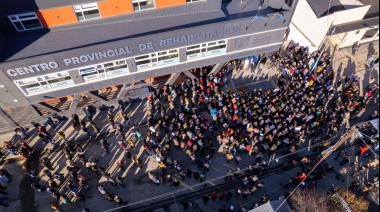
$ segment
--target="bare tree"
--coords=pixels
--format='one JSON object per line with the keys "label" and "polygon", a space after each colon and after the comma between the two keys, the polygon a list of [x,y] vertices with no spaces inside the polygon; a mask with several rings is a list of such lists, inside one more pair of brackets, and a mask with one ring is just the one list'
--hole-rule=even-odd
{"label": "bare tree", "polygon": [[315,189],[308,189],[304,190],[298,189],[291,195],[290,199],[290,204],[294,212],[317,212],[326,211],[343,212],[343,210],[331,201],[330,196],[325,192],[319,191]]}

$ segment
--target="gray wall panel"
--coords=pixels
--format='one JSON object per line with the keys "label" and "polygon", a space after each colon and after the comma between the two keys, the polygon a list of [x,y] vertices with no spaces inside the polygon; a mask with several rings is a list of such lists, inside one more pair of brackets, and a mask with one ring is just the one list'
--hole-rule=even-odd
{"label": "gray wall panel", "polygon": [[179,56],[180,62],[184,62],[188,60],[187,59],[186,48],[180,48],[179,51]]}
{"label": "gray wall panel", "polygon": [[73,70],[69,71],[69,75],[70,75],[75,84],[79,84],[84,83],[84,81],[80,74],[79,73],[78,69]]}
{"label": "gray wall panel", "polygon": [[129,71],[131,73],[137,72],[137,69],[134,58],[128,58],[126,61],[128,65]]}
{"label": "gray wall panel", "polygon": [[50,99],[46,97],[60,97],[88,91],[97,90],[100,88],[107,87],[114,85],[129,83],[134,81],[143,80],[149,78],[160,76],[192,69],[196,67],[201,67],[220,63],[235,59],[239,59],[245,57],[279,50],[281,44],[277,45],[271,46],[251,50],[247,50],[227,55],[224,55],[213,58],[208,58],[203,60],[191,62],[170,67],[156,69],[156,70],[141,72],[137,72],[131,75],[102,81],[84,85],[77,86],[58,91],[55,91],[47,93],[29,97],[27,98],[33,103],[35,103]]}
{"label": "gray wall panel", "polygon": [[[67,51],[63,53],[51,54],[47,56],[41,56],[39,60],[33,59],[28,59],[11,62],[0,63],[0,66],[3,70],[14,69],[18,67],[30,66],[42,62],[46,63],[50,61],[54,61],[58,63],[59,67],[53,70],[36,72],[25,75],[19,75],[10,78],[15,79],[21,79],[45,74],[49,72],[68,70],[89,65],[92,65],[113,60],[121,59],[139,55],[142,55],[154,52],[187,46],[216,40],[225,39],[238,36],[243,36],[249,34],[268,31],[287,27],[288,25],[281,22],[277,19],[271,19],[267,20],[269,26],[265,27],[261,26],[261,27],[256,26],[255,23],[260,24],[264,24],[264,23],[257,21],[247,30],[244,28],[252,21],[248,19],[234,22],[227,24],[228,27],[235,26],[237,27],[235,33],[227,33],[217,36],[210,36],[206,38],[193,41],[183,42],[183,43],[164,46],[160,46],[160,41],[185,36],[192,35],[198,33],[204,33],[213,32],[213,30],[228,29],[233,29],[231,28],[224,28],[225,23],[216,23],[201,27],[189,28],[185,30],[178,30],[171,32],[165,32],[154,35],[141,37],[120,41],[113,42],[111,43],[92,46],[75,50]],[[67,67],[63,61],[72,57],[79,57],[82,55],[92,54],[97,52],[115,49],[128,46],[133,53],[120,55],[109,58],[101,59],[78,64],[71,64]],[[154,48],[140,51],[139,44],[146,44],[152,42]],[[278,32],[282,36],[283,32]]]}
{"label": "gray wall panel", "polygon": [[232,52],[258,47],[273,43],[282,42],[283,39],[285,34],[286,29],[279,29],[281,30],[272,31],[272,32],[256,34],[254,35],[244,36],[236,38],[228,39],[227,49],[227,53]]}

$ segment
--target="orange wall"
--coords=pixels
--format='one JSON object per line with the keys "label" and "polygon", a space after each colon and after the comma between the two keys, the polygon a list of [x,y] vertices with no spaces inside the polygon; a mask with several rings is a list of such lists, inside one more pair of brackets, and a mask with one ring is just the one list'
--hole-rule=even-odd
{"label": "orange wall", "polygon": [[186,4],[186,0],[155,0],[156,8],[161,8],[173,6],[179,5]]}
{"label": "orange wall", "polygon": [[78,22],[77,18],[72,7],[65,7],[63,8],[58,8],[46,10],[38,11],[36,13],[41,23],[45,28],[50,27]]}
{"label": "orange wall", "polygon": [[133,13],[134,11],[133,5],[132,1],[128,0],[129,1],[123,0],[115,0],[113,1],[118,1],[118,6],[120,13],[120,14]]}
{"label": "orange wall", "polygon": [[106,1],[102,1],[98,2],[98,6],[102,17],[107,17],[124,14],[130,13],[134,12],[133,7],[132,1],[120,0],[110,0]]}

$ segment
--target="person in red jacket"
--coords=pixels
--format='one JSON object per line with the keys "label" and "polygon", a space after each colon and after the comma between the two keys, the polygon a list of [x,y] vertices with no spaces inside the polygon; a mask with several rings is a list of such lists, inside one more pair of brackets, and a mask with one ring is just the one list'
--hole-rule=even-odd
{"label": "person in red jacket", "polygon": [[298,180],[301,181],[305,179],[307,177],[305,173],[301,173],[303,174],[299,174],[297,177]]}
{"label": "person in red jacket", "polygon": [[366,145],[364,144],[360,146],[359,152],[356,153],[357,156],[362,155],[367,151],[369,150],[369,147]]}

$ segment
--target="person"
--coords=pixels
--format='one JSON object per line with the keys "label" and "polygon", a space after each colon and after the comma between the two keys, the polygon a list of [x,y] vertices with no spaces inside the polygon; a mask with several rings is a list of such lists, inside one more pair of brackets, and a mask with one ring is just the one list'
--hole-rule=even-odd
{"label": "person", "polygon": [[114,199],[114,202],[118,203],[120,205],[124,205],[128,204],[128,202],[124,202],[119,196],[115,195],[113,201]]}
{"label": "person", "polygon": [[91,126],[98,135],[100,133],[100,129],[93,120],[89,120],[89,122]]}
{"label": "person", "polygon": [[42,160],[42,164],[41,162],[42,165],[50,170],[54,170],[53,166],[50,160],[51,159],[46,158],[48,157],[43,157]]}
{"label": "person", "polygon": [[199,208],[198,203],[196,201],[192,201],[191,204],[191,206],[196,212]]}
{"label": "person", "polygon": [[232,200],[233,194],[233,193],[229,191],[229,193],[228,191],[226,195],[226,199],[227,203],[231,198]]}
{"label": "person", "polygon": [[345,177],[343,176],[347,175],[348,172],[350,168],[348,167],[343,167],[343,169],[342,167],[336,175],[337,180],[341,180],[343,183],[344,179],[344,178],[341,177]]}
{"label": "person", "polygon": [[210,195],[211,200],[214,201],[218,198],[218,194],[216,192],[212,192]]}
{"label": "person", "polygon": [[4,142],[6,151],[10,154],[15,155],[17,155],[16,151],[16,147],[10,142]]}
{"label": "person", "polygon": [[356,154],[357,156],[362,155],[369,150],[369,147],[367,145],[363,144],[359,147],[359,150]]}
{"label": "person", "polygon": [[173,183],[172,183],[174,187],[178,187],[180,184],[180,183],[177,179],[173,179]]}
{"label": "person", "polygon": [[13,179],[7,176],[3,172],[1,173],[0,174],[0,182],[1,182],[5,185],[9,184],[12,180]]}
{"label": "person", "polygon": [[120,170],[124,171],[125,169],[125,162],[120,160],[117,161],[117,165],[120,169]]}
{"label": "person", "polygon": [[58,137],[62,139],[63,139],[63,141],[67,142],[66,136],[65,135],[63,131],[59,131],[57,134]]}
{"label": "person", "polygon": [[108,144],[106,136],[103,136],[101,140],[100,140],[102,148],[105,150],[106,154],[109,154],[110,152],[108,148],[109,144]]}
{"label": "person", "polygon": [[51,117],[47,117],[45,120],[45,123],[49,125],[54,129],[56,128],[56,126],[54,122]]}
{"label": "person", "polygon": [[98,190],[101,194],[105,195],[107,192],[106,188],[102,185],[100,185],[98,186]]}
{"label": "person", "polygon": [[28,138],[28,136],[24,128],[20,127],[18,128],[16,128],[15,131],[18,136],[22,139]]}
{"label": "person", "polygon": [[123,188],[127,187],[126,186],[123,181],[123,179],[119,176],[115,178],[117,179],[116,180],[117,184],[118,184]]}
{"label": "person", "polygon": [[189,206],[188,202],[183,202],[182,205],[183,206],[183,210],[187,210],[189,207]]}
{"label": "person", "polygon": [[71,206],[72,203],[69,198],[65,195],[61,195],[59,201],[60,199],[60,203],[63,204],[70,204]]}
{"label": "person", "polygon": [[360,48],[360,44],[358,42],[354,43],[354,45],[352,47],[352,55],[355,55],[357,50]]}
{"label": "person", "polygon": [[45,188],[45,187],[40,185],[39,183],[35,182],[34,181],[31,185],[31,187],[39,192],[43,192]]}
{"label": "person", "polygon": [[368,58],[367,61],[367,65],[372,65],[370,64],[378,58],[378,57],[377,53],[378,54],[376,51],[375,53],[371,55],[372,56]]}
{"label": "person", "polygon": [[204,205],[205,204],[207,204],[210,199],[207,195],[203,195],[202,197]]}
{"label": "person", "polygon": [[148,172],[148,174],[149,178],[153,181],[154,185],[159,186],[160,185],[160,181],[158,179],[156,175],[151,172]]}

